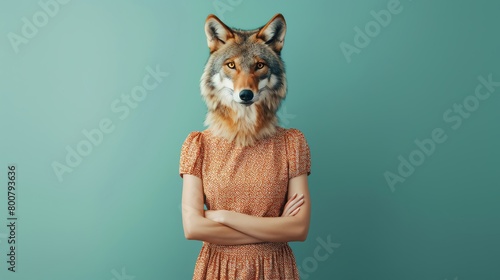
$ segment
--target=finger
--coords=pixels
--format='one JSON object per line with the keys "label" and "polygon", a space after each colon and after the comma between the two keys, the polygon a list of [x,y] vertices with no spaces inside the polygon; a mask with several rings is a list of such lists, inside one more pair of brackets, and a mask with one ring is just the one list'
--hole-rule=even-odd
{"label": "finger", "polygon": [[289,208],[292,203],[294,203],[297,196],[297,193],[295,193],[288,201],[285,205],[284,208],[282,216],[283,215],[287,215],[290,213],[288,213],[290,209],[291,208]]}
{"label": "finger", "polygon": [[287,204],[286,207],[290,207],[297,203],[299,200],[303,198],[303,195],[297,196],[299,195],[294,195],[293,199],[290,199]]}
{"label": "finger", "polygon": [[282,215],[280,216],[284,216],[282,217],[287,216],[288,216],[290,211],[290,210],[288,207],[284,209]]}
{"label": "finger", "polygon": [[293,202],[289,207],[290,210],[292,211],[296,209],[296,208],[300,206],[304,203],[304,199],[302,197],[301,199]]}
{"label": "finger", "polygon": [[284,209],[282,216],[286,216],[290,215],[290,212],[294,210],[288,206],[288,207]]}
{"label": "finger", "polygon": [[299,212],[301,208],[300,207],[296,209],[290,214],[290,216],[294,216]]}
{"label": "finger", "polygon": [[287,203],[288,207],[293,204],[297,202],[301,197],[302,196],[298,196],[296,193]]}
{"label": "finger", "polygon": [[297,209],[299,207],[303,205],[304,201],[303,197],[302,199],[295,201],[290,205],[289,205],[287,209],[285,209],[284,214],[287,216],[291,215],[291,213]]}
{"label": "finger", "polygon": [[285,208],[297,197],[297,193],[295,193],[288,201],[285,206]]}
{"label": "finger", "polygon": [[287,216],[294,216],[300,211],[301,207],[297,207],[297,208],[290,212]]}
{"label": "finger", "polygon": [[288,215],[290,216],[293,215],[292,213],[301,206],[303,205],[303,200],[302,200],[300,201],[299,201],[288,209],[287,214]]}

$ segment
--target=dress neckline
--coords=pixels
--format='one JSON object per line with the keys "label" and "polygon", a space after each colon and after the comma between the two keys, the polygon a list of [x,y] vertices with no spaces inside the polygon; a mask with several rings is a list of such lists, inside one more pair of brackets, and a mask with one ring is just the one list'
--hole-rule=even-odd
{"label": "dress neckline", "polygon": [[276,129],[275,133],[265,138],[256,141],[256,143],[252,146],[246,146],[240,147],[235,145],[234,142],[230,142],[229,140],[225,138],[220,136],[214,135],[212,131],[208,128],[207,128],[201,132],[206,135],[207,135],[212,138],[216,139],[223,142],[228,145],[232,146],[232,148],[240,150],[248,148],[257,146],[264,142],[268,141],[273,138],[278,136],[286,131],[286,129],[282,127],[276,125]]}

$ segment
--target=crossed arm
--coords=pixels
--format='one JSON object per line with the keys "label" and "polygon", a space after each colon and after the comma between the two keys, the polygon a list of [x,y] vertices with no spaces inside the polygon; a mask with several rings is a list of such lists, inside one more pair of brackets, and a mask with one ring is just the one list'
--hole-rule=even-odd
{"label": "crossed arm", "polygon": [[304,241],[308,233],[310,218],[310,197],[308,189],[307,175],[305,174],[290,179],[288,188],[289,198],[281,217],[258,217],[225,210],[203,210],[204,203],[202,183],[201,178],[188,174],[183,174],[182,218],[185,237],[190,240],[199,240],[222,245],[237,245],[266,242],[277,242]]}

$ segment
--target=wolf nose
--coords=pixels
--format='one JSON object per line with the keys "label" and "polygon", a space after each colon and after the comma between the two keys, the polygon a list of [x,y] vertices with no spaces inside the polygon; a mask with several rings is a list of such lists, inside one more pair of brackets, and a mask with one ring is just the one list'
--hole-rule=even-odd
{"label": "wolf nose", "polygon": [[239,95],[242,100],[245,101],[249,101],[253,99],[253,92],[250,90],[242,90]]}

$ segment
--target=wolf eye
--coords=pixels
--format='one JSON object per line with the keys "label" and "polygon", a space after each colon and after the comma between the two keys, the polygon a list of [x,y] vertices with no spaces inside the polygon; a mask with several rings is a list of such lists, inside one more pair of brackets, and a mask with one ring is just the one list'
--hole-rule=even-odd
{"label": "wolf eye", "polygon": [[259,69],[260,69],[264,68],[265,64],[261,62],[258,62],[256,66],[258,70]]}
{"label": "wolf eye", "polygon": [[226,64],[230,69],[235,69],[235,63],[234,62],[230,62]]}

